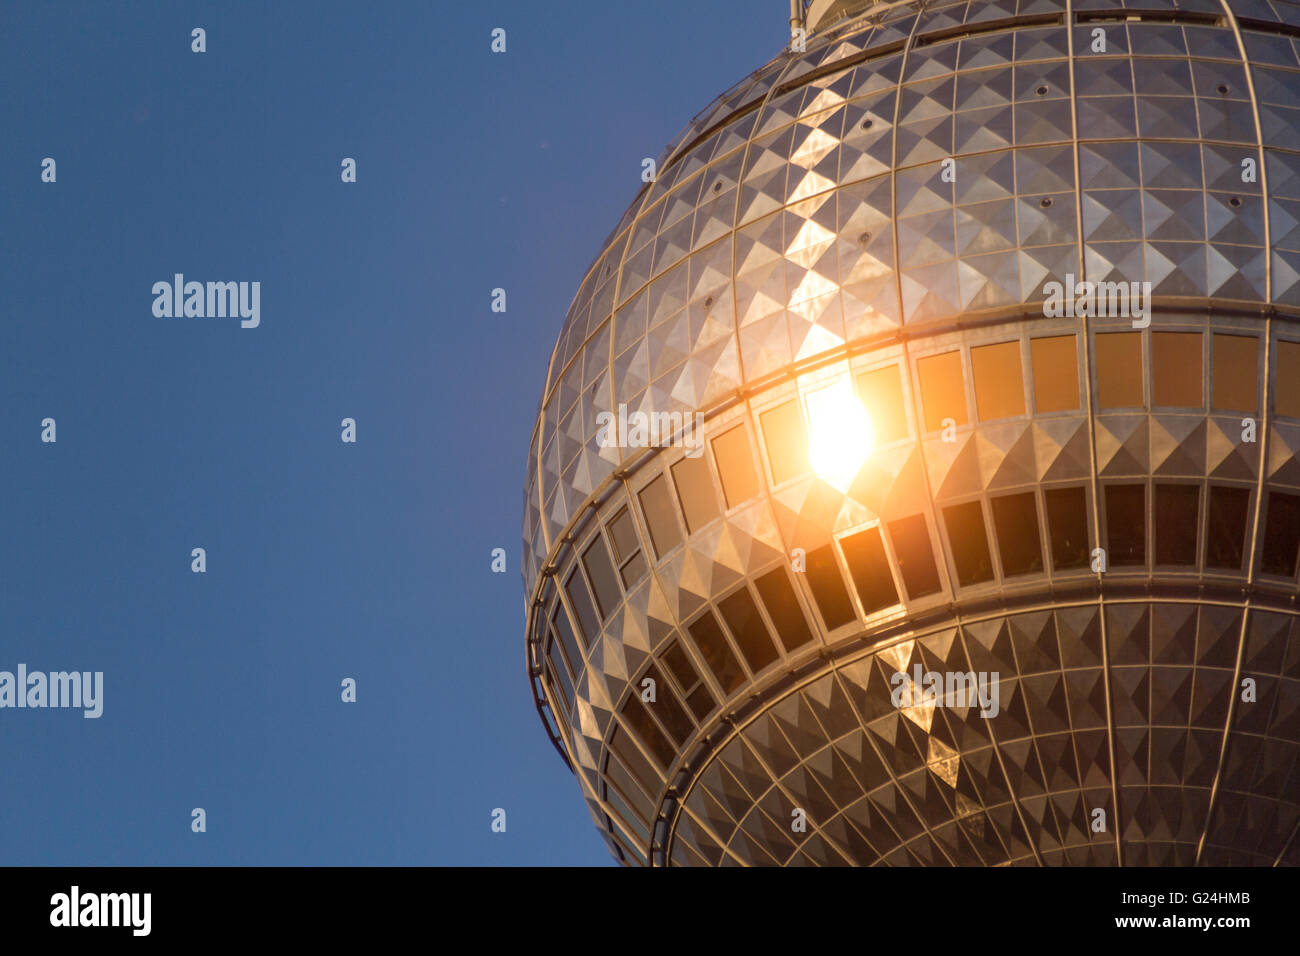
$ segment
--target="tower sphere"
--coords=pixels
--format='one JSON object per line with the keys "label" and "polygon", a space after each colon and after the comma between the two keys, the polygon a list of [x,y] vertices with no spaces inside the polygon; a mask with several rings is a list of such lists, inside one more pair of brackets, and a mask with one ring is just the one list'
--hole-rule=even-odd
{"label": "tower sphere", "polygon": [[1300,488],[1300,6],[1286,0],[984,0],[883,4],[822,0],[795,7],[793,45],[715,100],[665,149],[580,284],[551,357],[528,460],[523,531],[528,673],[539,712],[616,858],[638,865],[920,864],[1273,865],[1300,861],[1300,623],[1296,606]]}

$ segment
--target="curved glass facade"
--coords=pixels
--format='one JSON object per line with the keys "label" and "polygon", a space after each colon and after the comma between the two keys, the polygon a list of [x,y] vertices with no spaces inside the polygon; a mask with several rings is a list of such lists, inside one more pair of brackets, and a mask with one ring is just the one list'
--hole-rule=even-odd
{"label": "curved glass facade", "polygon": [[[584,277],[552,356],[525,477],[524,542],[528,668],[539,710],[617,858],[646,865],[911,864],[1293,864],[1300,860],[1300,620],[1295,607],[1300,518],[1300,5],[1274,0],[1128,3],[965,0],[878,6],[808,38],[806,51],[784,53],[716,100],[671,145]],[[924,693],[929,674],[972,676],[989,699]]]}

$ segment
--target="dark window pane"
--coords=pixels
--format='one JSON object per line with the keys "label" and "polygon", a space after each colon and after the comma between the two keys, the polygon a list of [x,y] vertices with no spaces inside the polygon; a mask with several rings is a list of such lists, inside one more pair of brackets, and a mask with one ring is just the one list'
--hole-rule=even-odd
{"label": "dark window pane", "polygon": [[1041,572],[1043,568],[1042,552],[1035,495],[1031,492],[992,498],[991,504],[1003,574],[1007,576]]}
{"label": "dark window pane", "polygon": [[1211,486],[1209,494],[1207,532],[1206,567],[1241,570],[1244,554],[1248,515],[1249,491],[1244,488],[1221,486]]}
{"label": "dark window pane", "polygon": [[[646,705],[659,720],[668,734],[680,748],[694,731],[694,725],[678,702],[675,694],[656,667],[652,663],[643,676],[655,681],[655,700]],[[640,693],[642,689],[642,681],[637,681],[634,688],[634,693]]]}
{"label": "dark window pane", "polygon": [[1089,566],[1089,551],[1087,537],[1086,495],[1082,487],[1047,489],[1044,494],[1053,565],[1056,571],[1075,569]]}
{"label": "dark window pane", "polygon": [[802,609],[799,604],[785,569],[779,567],[758,578],[755,582],[761,599],[776,628],[778,638],[788,652],[811,642],[812,636]]}
{"label": "dark window pane", "polygon": [[606,799],[614,815],[627,826],[630,831],[638,836],[643,843],[649,842],[650,832],[647,824],[640,815],[633,812],[621,797],[616,789],[606,786],[604,790]]}
{"label": "dark window pane", "polygon": [[890,365],[860,375],[857,379],[860,397],[873,425],[876,445],[883,445],[906,438],[909,434],[898,365]]}
{"label": "dark window pane", "polygon": [[632,510],[623,507],[605,526],[610,535],[610,543],[614,552],[614,562],[619,568],[619,578],[623,579],[623,588],[629,588],[645,577],[647,566],[645,556],[641,552],[641,538],[637,538],[637,528],[632,519]]}
{"label": "dark window pane", "polygon": [[616,561],[621,564],[637,553],[640,547],[631,513],[628,508],[624,507],[614,517],[608,525]]}
{"label": "dark window pane", "polygon": [[622,714],[630,727],[640,738],[665,769],[671,764],[676,752],[672,744],[653,720],[635,691],[634,691],[623,705]]}
{"label": "dark window pane", "polygon": [[688,691],[699,682],[699,677],[687,654],[675,639],[670,642],[661,655],[661,659],[665,665],[676,679],[683,690]]}
{"label": "dark window pane", "polygon": [[588,648],[600,632],[594,608],[585,582],[575,566],[566,582],[565,589],[578,620],[577,623]]}
{"label": "dark window pane", "polygon": [[548,669],[552,676],[554,686],[558,690],[562,703],[563,709],[566,713],[571,708],[574,691],[571,679],[568,672],[558,654],[555,653],[557,645],[552,645],[551,654],[548,660]]}
{"label": "dark window pane", "polygon": [[1295,577],[1297,564],[1297,551],[1300,546],[1300,497],[1271,491],[1268,497],[1268,509],[1264,525],[1264,537],[1262,563],[1263,573]]}
{"label": "dark window pane", "polygon": [[1215,333],[1212,338],[1213,352],[1213,407],[1217,409],[1232,410],[1255,413],[1258,405],[1258,339],[1252,336],[1241,336]]}
{"label": "dark window pane", "polygon": [[807,553],[806,575],[815,600],[828,630],[832,630],[852,620],[855,616],[850,599],[834,557],[831,546],[827,545]]}
{"label": "dark window pane", "polygon": [[1036,412],[1043,413],[1078,409],[1080,405],[1078,377],[1077,345],[1075,335],[1032,338],[1030,345],[1034,384],[1034,400]]}
{"label": "dark window pane", "polygon": [[808,469],[808,444],[805,425],[799,404],[795,399],[762,413],[760,419],[774,483],[779,484],[789,479],[805,473]]}
{"label": "dark window pane", "polygon": [[674,482],[685,519],[688,533],[693,533],[718,516],[719,510],[715,491],[706,461],[702,455],[696,458],[683,458],[671,467]]}
{"label": "dark window pane", "polygon": [[924,515],[915,515],[910,517],[890,522],[887,527],[909,599],[914,600],[940,591],[941,587]]}
{"label": "dark window pane", "polygon": [[687,706],[699,721],[712,712],[716,705],[706,686],[702,682],[684,649],[678,641],[672,639],[661,655],[662,661],[677,681],[685,696]]}
{"label": "dark window pane", "polygon": [[681,536],[675,510],[663,476],[659,476],[647,485],[638,495],[656,554],[661,557],[680,543]]}
{"label": "dark window pane", "polygon": [[716,703],[705,684],[700,684],[687,698],[687,705],[698,720],[702,720],[710,714],[716,707]]}
{"label": "dark window pane", "polygon": [[967,586],[991,580],[993,575],[981,505],[978,501],[943,508],[943,512],[959,584]]}
{"label": "dark window pane", "polygon": [[605,773],[615,788],[628,800],[638,814],[638,819],[642,819],[643,815],[648,812],[645,808],[646,804],[653,805],[653,798],[645,792],[637,780],[626,768],[621,760],[612,754],[608,754],[605,763]]}
{"label": "dark window pane", "polygon": [[580,674],[583,668],[583,661],[567,615],[562,607],[557,605],[551,619],[553,639],[558,645],[569,665],[570,672],[576,676]]}
{"label": "dark window pane", "polygon": [[743,588],[719,602],[722,615],[751,671],[758,672],[776,660],[779,655],[747,587]]}
{"label": "dark window pane", "polygon": [[1143,390],[1143,374],[1140,332],[1098,334],[1095,338],[1096,370],[1098,408],[1137,407],[1144,405]]}
{"label": "dark window pane", "polygon": [[620,571],[620,575],[626,588],[630,589],[635,584],[646,574],[647,566],[643,555],[638,552],[623,567]]}
{"label": "dark window pane", "polygon": [[1275,396],[1275,410],[1278,415],[1290,417],[1300,417],[1300,343],[1277,340],[1276,374],[1272,380]]}
{"label": "dark window pane", "polygon": [[598,609],[603,620],[613,612],[622,599],[622,594],[616,579],[606,545],[602,536],[598,533],[583,554],[583,563],[595,593]]}
{"label": "dark window pane", "polygon": [[555,613],[551,615],[551,648],[558,651],[561,657],[568,662],[569,672],[575,676],[582,673],[582,657],[577,648],[577,642],[573,637],[573,629],[568,622],[568,615],[564,613],[563,607],[555,606]]}
{"label": "dark window pane", "polygon": [[1198,407],[1203,406],[1202,334],[1198,332],[1157,332],[1152,334],[1153,400],[1156,406],[1189,406]]}
{"label": "dark window pane", "polygon": [[730,694],[745,682],[745,677],[741,667],[730,647],[715,617],[710,610],[687,628],[700,650],[706,664],[725,693]]}
{"label": "dark window pane", "polygon": [[1105,488],[1106,515],[1109,549],[1108,564],[1114,567],[1145,565],[1145,485],[1110,485]]}
{"label": "dark window pane", "polygon": [[1025,413],[1023,380],[1019,340],[989,345],[972,347],[971,355],[978,418],[983,421],[1019,416]]}
{"label": "dark window pane", "polygon": [[717,437],[712,443],[714,455],[723,487],[723,491],[728,509],[759,494],[759,483],[754,467],[750,444],[746,428],[742,425]]}
{"label": "dark window pane", "polygon": [[1155,533],[1156,563],[1162,565],[1192,565],[1196,564],[1199,491],[1198,486],[1178,484],[1156,484],[1155,489],[1155,508],[1153,529]]}
{"label": "dark window pane", "polygon": [[841,539],[840,544],[853,581],[866,613],[870,614],[885,607],[899,603],[890,565],[884,549],[879,527],[874,527]]}
{"label": "dark window pane", "polygon": [[941,430],[945,418],[952,418],[958,427],[968,422],[965,395],[964,377],[960,352],[955,350],[937,355],[918,359],[917,369],[921,390],[926,432]]}
{"label": "dark window pane", "polygon": [[628,735],[616,726],[611,734],[609,746],[647,793],[657,793],[662,785],[662,778],[634,745]]}

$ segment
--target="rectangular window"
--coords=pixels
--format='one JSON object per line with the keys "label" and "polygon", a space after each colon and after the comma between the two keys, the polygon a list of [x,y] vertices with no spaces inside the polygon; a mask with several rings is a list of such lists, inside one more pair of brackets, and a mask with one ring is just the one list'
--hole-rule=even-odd
{"label": "rectangular window", "polygon": [[547,662],[556,688],[561,699],[563,712],[567,713],[572,706],[574,691],[570,676],[559,655],[555,654],[556,645],[552,645],[551,654]]}
{"label": "rectangular window", "polygon": [[689,691],[699,680],[697,672],[680,644],[674,639],[667,646],[661,656],[662,660],[682,688]]}
{"label": "rectangular window", "polygon": [[609,748],[612,754],[606,759],[606,773],[630,799],[636,800],[639,793],[644,800],[651,800],[657,788],[653,789],[649,781],[654,780],[655,776],[648,763],[638,754],[634,761],[624,752],[630,748],[623,746],[626,736],[616,726],[611,735]]}
{"label": "rectangular window", "polygon": [[1246,488],[1223,486],[1211,486],[1209,493],[1207,529],[1206,567],[1241,571],[1243,561],[1248,518],[1249,492]]}
{"label": "rectangular window", "polygon": [[951,418],[958,427],[968,423],[963,370],[960,351],[953,351],[918,359],[917,369],[921,390],[926,432],[942,430],[944,419]]}
{"label": "rectangular window", "polygon": [[630,511],[624,506],[607,525],[609,531],[616,560],[621,563],[639,551],[640,546]]}
{"label": "rectangular window", "polygon": [[971,358],[978,419],[984,421],[1020,416],[1025,413],[1023,376],[1019,341],[1014,341],[971,348]]}
{"label": "rectangular window", "polygon": [[649,842],[650,834],[647,822],[638,814],[631,810],[615,788],[605,786],[604,794],[614,817],[618,819],[643,843]]}
{"label": "rectangular window", "polygon": [[722,484],[727,507],[731,508],[758,495],[760,489],[757,475],[754,468],[751,447],[746,428],[743,424],[716,437],[711,444]]}
{"label": "rectangular window", "polygon": [[778,484],[808,472],[808,446],[805,423],[798,402],[793,400],[762,413],[760,419],[774,483]]}
{"label": "rectangular window", "polygon": [[1077,342],[1074,334],[1031,339],[1030,346],[1034,388],[1034,398],[1035,408],[1038,413],[1077,410],[1080,406],[1077,352]]}
{"label": "rectangular window", "polygon": [[551,618],[551,628],[553,640],[553,646],[558,646],[568,663],[571,673],[576,676],[582,672],[584,663],[566,613],[561,605],[557,604]]}
{"label": "rectangular window", "polygon": [[645,792],[634,776],[624,767],[623,762],[611,753],[607,755],[604,772],[614,786],[607,788],[607,793],[615,790],[623,796],[635,810],[639,821],[643,820],[646,812],[643,806],[647,804],[653,805],[653,798]]}
{"label": "rectangular window", "polygon": [[1155,486],[1153,528],[1155,535],[1156,564],[1161,565],[1191,566],[1196,564],[1199,497],[1199,487],[1193,485],[1160,483]]}
{"label": "rectangular window", "polygon": [[670,767],[677,751],[653,719],[637,693],[632,692],[623,705],[621,713],[630,728],[645,744],[650,751],[664,768]]}
{"label": "rectangular window", "polygon": [[701,455],[695,458],[685,457],[671,466],[673,480],[685,519],[688,533],[694,533],[720,515],[715,490],[705,457]]}
{"label": "rectangular window", "polygon": [[661,475],[648,484],[638,495],[656,555],[661,557],[681,543],[681,535],[676,514],[664,477]]}
{"label": "rectangular window", "polygon": [[687,628],[700,651],[707,666],[725,693],[730,694],[744,683],[745,676],[721,629],[712,611],[707,611]]}
{"label": "rectangular window", "polygon": [[1264,537],[1261,569],[1264,573],[1294,577],[1297,569],[1297,552],[1300,547],[1300,496],[1270,491],[1267,501],[1268,507],[1264,528]]}
{"label": "rectangular window", "polygon": [[607,525],[615,560],[625,588],[629,588],[641,579],[646,572],[647,566],[641,551],[640,543],[631,512],[628,508],[624,506]]}
{"label": "rectangular window", "polygon": [[909,434],[907,418],[904,406],[899,365],[889,365],[860,375],[857,380],[859,396],[872,421],[876,445],[884,445],[907,438]]}
{"label": "rectangular window", "polygon": [[1089,549],[1087,535],[1086,493],[1082,487],[1046,489],[1044,495],[1053,566],[1056,572],[1089,567]]}
{"label": "rectangular window", "polygon": [[808,553],[806,574],[809,585],[828,631],[833,630],[854,619],[855,615],[831,546],[827,545]]}
{"label": "rectangular window", "polygon": [[625,588],[629,589],[643,578],[647,570],[647,566],[643,555],[639,551],[620,568],[620,576],[624,583]]}
{"label": "rectangular window", "polygon": [[1156,332],[1152,334],[1153,402],[1156,406],[1203,407],[1202,334],[1198,332]]}
{"label": "rectangular window", "polygon": [[699,721],[712,712],[716,704],[694,667],[682,646],[674,638],[661,654],[661,659],[679,685],[689,708]]}
{"label": "rectangular window", "polygon": [[603,621],[616,609],[622,598],[622,594],[617,582],[609,554],[603,538],[599,532],[583,553],[582,560],[595,593],[598,610]]}
{"label": "rectangular window", "polygon": [[1103,409],[1114,408],[1140,407],[1144,405],[1141,332],[1099,333],[1095,338],[1098,393],[1098,407]]}
{"label": "rectangular window", "polygon": [[941,591],[941,585],[924,516],[919,514],[890,522],[887,527],[893,548],[909,599],[914,600]]}
{"label": "rectangular window", "polygon": [[720,601],[719,606],[724,620],[751,671],[757,673],[776,661],[779,656],[755,603],[747,587],[742,586],[739,590]]}
{"label": "rectangular window", "polygon": [[803,611],[798,601],[785,569],[778,567],[759,577],[755,583],[762,601],[777,631],[778,638],[787,651],[792,651],[810,642],[813,638]]}
{"label": "rectangular window", "polygon": [[647,793],[657,793],[663,784],[662,776],[656,771],[632,741],[629,735],[618,726],[611,733],[609,746],[612,751],[640,784]]}
{"label": "rectangular window", "polygon": [[958,581],[961,586],[968,586],[992,580],[993,575],[982,508],[978,500],[944,508],[943,515]]}
{"label": "rectangular window", "polygon": [[1033,491],[992,498],[991,503],[1003,575],[1008,577],[1017,575],[1042,572],[1043,562],[1035,495]]}
{"label": "rectangular window", "polygon": [[687,705],[698,720],[702,720],[716,708],[716,703],[707,687],[701,682],[686,698]]}
{"label": "rectangular window", "polygon": [[1108,485],[1105,489],[1105,498],[1108,541],[1108,565],[1112,567],[1145,566],[1145,485]]}
{"label": "rectangular window", "polygon": [[[694,731],[694,724],[678,702],[674,693],[656,667],[652,663],[643,675],[654,680],[655,700],[645,704],[659,720],[665,730],[676,744],[680,748]],[[634,695],[643,686],[640,680],[634,683]]]}
{"label": "rectangular window", "polygon": [[1277,340],[1276,373],[1272,381],[1275,395],[1274,406],[1276,414],[1287,417],[1300,418],[1300,343]]}
{"label": "rectangular window", "polygon": [[879,610],[899,603],[890,565],[884,547],[879,526],[840,539],[840,544],[854,584],[862,603],[865,613],[870,614]]}
{"label": "rectangular window", "polygon": [[1259,341],[1256,337],[1214,333],[1212,338],[1213,356],[1213,408],[1255,414],[1258,407],[1258,349]]}
{"label": "rectangular window", "polygon": [[599,626],[593,604],[584,579],[576,566],[566,580],[565,589],[577,619],[577,623],[585,642],[585,646],[589,648],[599,633]]}

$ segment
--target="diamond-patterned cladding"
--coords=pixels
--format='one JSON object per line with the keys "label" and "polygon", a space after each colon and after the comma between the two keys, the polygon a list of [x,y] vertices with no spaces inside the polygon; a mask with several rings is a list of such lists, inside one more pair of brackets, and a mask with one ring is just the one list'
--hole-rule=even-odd
{"label": "diamond-patterned cladding", "polygon": [[[552,352],[527,464],[523,525],[530,654],[539,711],[576,774],[598,827],[619,860],[650,865],[1263,865],[1300,863],[1300,625],[1291,608],[1297,580],[1261,565],[1272,494],[1300,495],[1300,391],[1274,395],[1276,370],[1300,334],[1300,6],[1221,0],[1130,7],[1128,20],[1078,18],[1110,4],[1053,0],[959,0],[881,5],[824,28],[722,94],[674,139],[581,282]],[[809,473],[777,473],[764,417],[837,368],[856,376],[897,369],[902,431],[875,449],[845,492]],[[1098,282],[1151,282],[1152,325],[1135,332],[1126,319],[1047,316],[1045,284],[1068,276]],[[600,422],[624,412],[704,414],[702,461],[675,447],[605,447]],[[1258,346],[1256,406],[1215,405],[1212,351],[1223,336],[1253,337]],[[1201,404],[1166,401],[1155,336],[1172,329],[1203,341]],[[1024,396],[993,418],[971,370],[978,348],[1009,343],[1020,349]],[[1033,349],[1047,337],[1076,341],[1078,400],[1042,407]],[[1176,485],[1195,490],[1196,556],[1158,561],[1169,520],[1152,500]],[[1087,553],[1124,533],[1123,513],[1107,514],[1114,488],[1141,488],[1146,538],[1099,575]],[[998,710],[928,698],[911,679],[914,670],[987,674]],[[951,434],[930,426],[921,363],[951,352],[960,359]],[[1209,555],[1210,497],[1235,493],[1247,519],[1242,555]],[[1039,556],[1022,567],[1001,545],[1000,503],[1030,496]],[[1111,400],[1100,337],[1125,330],[1137,335],[1137,389]],[[982,562],[959,559],[950,515],[974,502],[987,537]],[[739,427],[753,475],[739,486],[713,440]],[[1058,540],[1049,524],[1067,513],[1081,528]],[[880,557],[864,577],[848,555]]]}

